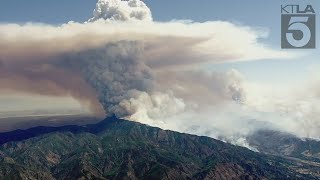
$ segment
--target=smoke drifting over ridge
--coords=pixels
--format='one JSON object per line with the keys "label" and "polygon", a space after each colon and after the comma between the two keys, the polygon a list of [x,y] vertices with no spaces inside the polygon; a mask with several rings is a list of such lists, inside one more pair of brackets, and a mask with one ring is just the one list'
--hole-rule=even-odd
{"label": "smoke drifting over ridge", "polygon": [[4,67],[0,68],[0,83],[1,85],[0,92],[8,92],[10,91],[14,93],[21,92],[26,92],[32,94],[40,95],[59,96],[70,96],[80,101],[86,106],[94,113],[99,116],[103,116],[104,112],[98,100],[94,89],[87,85],[86,81],[77,74],[54,66],[49,64],[23,64],[25,63],[13,64],[9,63]]}
{"label": "smoke drifting over ridge", "polygon": [[[144,2],[137,0],[122,1],[118,0],[99,0],[94,11],[93,17],[84,23],[71,22],[58,26],[28,23],[24,25],[10,24],[0,25],[0,91],[6,91],[11,90],[53,96],[71,96],[85,104],[97,114],[115,115],[166,129],[224,138],[233,142],[243,144],[243,137],[252,131],[262,127],[283,128],[287,126],[280,124],[270,125],[271,121],[258,112],[264,111],[256,107],[252,101],[255,97],[242,74],[235,70],[217,73],[213,72],[208,73],[203,70],[204,64],[267,59],[287,59],[297,55],[290,53],[274,50],[258,42],[259,38],[267,37],[265,31],[221,21],[199,23],[187,21],[155,22],[152,17],[151,12]],[[260,119],[257,123],[251,119]],[[277,114],[283,112],[276,109]]]}

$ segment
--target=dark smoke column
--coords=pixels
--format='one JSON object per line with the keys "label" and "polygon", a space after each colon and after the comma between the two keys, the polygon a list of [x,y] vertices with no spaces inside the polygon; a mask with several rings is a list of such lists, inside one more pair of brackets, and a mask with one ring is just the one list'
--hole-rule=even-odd
{"label": "dark smoke column", "polygon": [[137,96],[142,92],[149,92],[152,90],[153,78],[150,69],[140,60],[139,56],[143,50],[143,48],[141,44],[137,42],[131,42],[123,41],[116,43],[108,44],[98,49],[94,49],[69,55],[65,61],[67,65],[80,70],[86,80],[98,93],[100,103],[102,104],[108,116],[115,115],[119,117],[123,117],[131,115],[134,113],[134,109],[130,108],[130,104],[121,103],[125,100],[128,100]]}

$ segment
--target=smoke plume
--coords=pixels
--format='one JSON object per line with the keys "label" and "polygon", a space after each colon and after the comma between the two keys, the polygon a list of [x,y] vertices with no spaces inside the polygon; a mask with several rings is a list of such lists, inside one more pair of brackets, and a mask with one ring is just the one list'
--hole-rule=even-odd
{"label": "smoke plume", "polygon": [[[266,98],[258,91],[252,87],[241,73],[233,69],[226,72],[208,72],[207,65],[218,63],[272,59],[289,59],[298,55],[272,49],[259,42],[258,39],[267,37],[265,30],[244,26],[222,21],[205,22],[201,23],[189,21],[156,22],[152,20],[151,12],[144,2],[137,0],[122,1],[118,0],[99,0],[93,13],[93,17],[84,23],[71,22],[58,26],[30,23],[22,25],[14,24],[0,24],[0,91],[5,92],[12,91],[53,96],[71,96],[87,106],[95,113],[109,116],[114,115],[136,121],[163,128],[219,138],[238,144],[246,146],[244,137],[251,132],[263,127],[284,128],[285,126],[270,120],[274,113],[268,114],[258,103],[275,107],[277,106],[269,102],[275,98]],[[273,110],[277,114],[281,114],[282,110]],[[260,100],[255,103],[253,99]]]}

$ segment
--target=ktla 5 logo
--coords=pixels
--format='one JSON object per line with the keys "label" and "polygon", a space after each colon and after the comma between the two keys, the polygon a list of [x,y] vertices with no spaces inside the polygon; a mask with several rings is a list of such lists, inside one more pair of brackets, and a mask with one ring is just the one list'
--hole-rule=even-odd
{"label": "ktla 5 logo", "polygon": [[281,8],[281,47],[284,49],[312,49],[316,47],[316,19],[315,12],[312,6],[308,5],[303,8],[299,5],[282,5]]}

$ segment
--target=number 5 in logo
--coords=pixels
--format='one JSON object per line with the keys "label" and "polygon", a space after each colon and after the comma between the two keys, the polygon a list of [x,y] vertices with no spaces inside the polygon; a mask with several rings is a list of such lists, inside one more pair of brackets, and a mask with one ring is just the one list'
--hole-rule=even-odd
{"label": "number 5 in logo", "polygon": [[309,14],[305,14],[307,15],[282,15],[282,37],[281,35],[282,43],[282,48],[291,49],[299,49],[297,48],[306,49],[315,48],[315,15]]}

